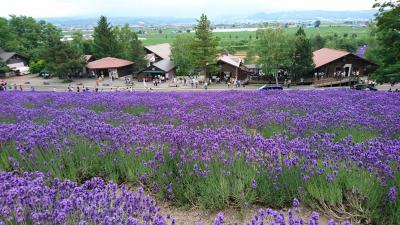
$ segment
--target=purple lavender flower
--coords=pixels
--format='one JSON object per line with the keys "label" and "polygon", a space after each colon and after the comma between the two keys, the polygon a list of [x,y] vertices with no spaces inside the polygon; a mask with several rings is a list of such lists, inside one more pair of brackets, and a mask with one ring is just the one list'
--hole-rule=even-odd
{"label": "purple lavender flower", "polygon": [[295,198],[292,203],[293,207],[299,207],[300,205],[300,201],[299,200]]}
{"label": "purple lavender flower", "polygon": [[396,186],[392,186],[389,191],[389,200],[392,204],[393,203],[396,201],[397,195],[397,191]]}
{"label": "purple lavender flower", "polygon": [[253,189],[256,189],[257,187],[257,181],[254,179],[253,178],[251,185]]}

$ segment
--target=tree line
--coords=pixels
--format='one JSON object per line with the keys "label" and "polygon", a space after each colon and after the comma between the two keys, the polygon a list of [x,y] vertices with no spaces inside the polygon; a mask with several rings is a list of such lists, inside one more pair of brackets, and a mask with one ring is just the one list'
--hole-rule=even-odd
{"label": "tree line", "polygon": [[[306,74],[313,70],[312,51],[311,41],[307,38],[304,31],[301,27],[294,38],[290,36],[280,29],[265,29],[257,31],[256,53],[259,57],[258,63],[262,65],[264,70],[269,74],[276,74],[279,69],[290,69],[300,75]],[[202,15],[195,29],[195,33],[194,37],[183,35],[178,35],[172,45],[172,57],[177,67],[177,75],[186,76],[194,75],[199,72],[203,72],[206,76],[211,72],[217,71],[217,61],[218,55],[227,50],[219,48],[219,38],[213,35],[211,27],[211,23],[205,15]]]}
{"label": "tree line", "polygon": [[[312,52],[319,49],[326,47],[343,50],[351,52],[355,52],[360,45],[368,45],[366,54],[366,58],[379,65],[378,70],[371,77],[380,83],[389,82],[393,84],[400,81],[400,20],[400,0],[394,0],[387,2],[381,2],[377,0],[374,6],[380,10],[370,27],[370,33],[369,37],[362,39],[358,38],[356,34],[343,34],[343,37],[335,34],[324,37],[318,34],[310,38],[307,37],[302,27],[300,27],[295,35],[291,35],[287,33],[282,29],[261,29],[257,31],[255,41],[246,43],[248,52],[246,60],[258,63],[268,75],[275,75],[281,70],[287,71],[291,77],[296,78],[309,74],[314,68],[312,57]],[[220,40],[213,35],[210,22],[204,14],[195,29],[195,36],[178,35],[172,45],[172,57],[177,65],[177,75],[181,75],[185,76],[194,74],[200,71],[210,71],[215,67],[218,54],[224,52],[226,46],[220,47]],[[252,60],[256,55],[259,57],[256,61]]]}
{"label": "tree line", "polygon": [[[82,72],[86,62],[83,55],[92,55],[97,59],[105,57],[117,57],[135,62],[134,67],[135,71],[146,65],[144,48],[136,33],[127,25],[123,27],[113,27],[108,22],[106,17],[102,16],[99,19],[93,35],[93,40],[84,39],[82,32],[74,32],[72,35],[73,41],[62,41],[62,33],[60,29],[53,25],[42,20],[38,21],[31,17],[11,15],[9,19],[0,17],[0,47],[6,51],[15,52],[24,55],[30,59],[30,67],[32,73],[38,73],[47,67],[48,72],[63,79],[70,79]],[[0,61],[0,70],[5,72],[9,70],[4,63]]]}

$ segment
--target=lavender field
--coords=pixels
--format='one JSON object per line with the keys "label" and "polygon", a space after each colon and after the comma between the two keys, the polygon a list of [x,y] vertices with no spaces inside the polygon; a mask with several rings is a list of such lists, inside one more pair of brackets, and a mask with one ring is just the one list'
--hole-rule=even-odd
{"label": "lavender field", "polygon": [[[298,218],[299,202],[304,206],[323,213],[342,224],[379,224],[400,224],[400,199],[398,192],[400,185],[400,94],[343,90],[324,91],[255,92],[247,91],[168,93],[60,93],[0,92],[0,224],[177,224],[170,215],[162,215],[153,198],[145,197],[144,190],[150,191],[155,198],[165,200],[178,207],[199,207],[213,212],[229,208],[243,209],[255,205],[273,209],[261,210],[248,224],[320,224],[317,213],[313,213],[309,218]],[[213,224],[224,224],[223,214],[219,214]],[[295,207],[285,215],[278,210]],[[125,186],[138,187],[137,191],[127,190]]]}

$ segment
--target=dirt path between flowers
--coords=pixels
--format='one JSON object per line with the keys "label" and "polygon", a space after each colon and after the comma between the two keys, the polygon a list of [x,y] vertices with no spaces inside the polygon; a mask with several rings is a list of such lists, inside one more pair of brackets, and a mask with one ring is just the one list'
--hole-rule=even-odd
{"label": "dirt path between flowers", "polygon": [[[210,212],[197,208],[191,209],[187,209],[177,208],[172,206],[165,202],[157,201],[159,207],[160,207],[162,215],[169,215],[176,220],[177,224],[182,225],[192,225],[200,223],[203,224],[211,225],[219,212]],[[225,220],[226,224],[237,224],[239,225],[249,223],[251,224],[251,220],[254,215],[258,214],[259,209],[265,209],[265,207],[257,206],[253,206],[251,207],[240,211],[236,209],[229,209],[223,210]],[[306,208],[300,208],[301,212],[295,217],[302,217],[306,220],[304,224],[307,224],[309,218],[310,218],[312,211]],[[320,224],[328,224],[328,218],[320,213]],[[287,210],[282,210],[285,214],[287,220]]]}
{"label": "dirt path between flowers", "polygon": [[[171,219],[175,219],[177,225],[195,225],[200,224],[211,225],[219,212],[224,212],[225,224],[235,224],[240,225],[250,223],[254,215],[258,214],[260,209],[265,209],[269,208],[255,205],[248,207],[250,208],[240,210],[234,208],[230,208],[220,211],[212,212],[195,207],[190,209],[173,206],[170,202],[161,200],[149,192],[149,190],[144,190],[144,194],[148,197],[154,198],[156,202],[156,206],[160,208],[160,212],[165,218],[168,214]],[[300,213],[296,215],[296,219],[300,217],[304,218],[304,224],[307,224],[309,218],[310,218],[313,211],[308,208],[304,207],[300,207]],[[325,215],[319,212],[320,225],[328,224],[329,218]],[[138,187],[127,184],[128,190],[132,191],[136,191]],[[284,209],[282,210],[274,210],[279,212],[282,211],[285,215],[285,219],[288,220],[287,215],[288,209]],[[264,222],[271,222],[268,220]]]}

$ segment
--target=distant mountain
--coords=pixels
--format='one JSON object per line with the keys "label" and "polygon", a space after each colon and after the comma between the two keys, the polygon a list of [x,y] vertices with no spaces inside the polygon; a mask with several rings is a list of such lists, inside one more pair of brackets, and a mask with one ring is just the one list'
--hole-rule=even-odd
{"label": "distant mountain", "polygon": [[[185,18],[163,17],[109,17],[108,19],[111,24],[116,26],[123,25],[127,23],[131,25],[147,25],[145,26],[153,25],[157,26],[164,25],[173,25],[192,24],[196,23],[196,19],[192,18]],[[69,17],[61,17],[59,18],[42,18],[46,21],[54,24],[61,27],[82,26],[91,26],[96,25],[99,18],[91,18]]]}
{"label": "distant mountain", "polygon": [[377,11],[375,10],[348,11],[332,11],[315,10],[311,11],[297,11],[279,12],[263,13],[259,13],[243,18],[249,21],[257,22],[268,21],[294,21],[315,20],[334,21],[357,20],[365,20],[365,21],[373,19]]}
{"label": "distant mountain", "polygon": [[[214,24],[219,23],[231,24],[240,23],[253,23],[273,21],[284,22],[298,22],[314,20],[329,21],[367,21],[373,19],[376,12],[376,10],[346,11],[332,11],[314,10],[312,11],[298,11],[276,12],[264,12],[251,15],[232,16],[224,16],[213,18],[212,21]],[[197,23],[195,18],[160,17],[110,17],[108,18],[112,25],[123,25],[127,23],[133,26],[154,26],[177,25],[191,25]],[[91,18],[79,17],[62,17],[58,18],[42,18],[45,20],[61,27],[91,27],[97,24],[98,18],[90,17]]]}

